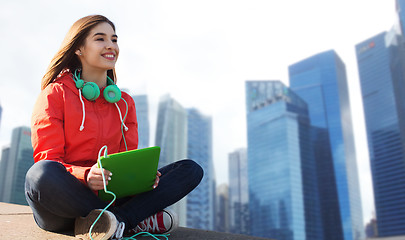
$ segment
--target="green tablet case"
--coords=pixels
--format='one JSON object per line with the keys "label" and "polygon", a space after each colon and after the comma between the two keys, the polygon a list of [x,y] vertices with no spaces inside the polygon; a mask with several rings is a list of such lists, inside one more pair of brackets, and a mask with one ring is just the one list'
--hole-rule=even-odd
{"label": "green tablet case", "polygon": [[[101,157],[100,159],[102,167],[112,172],[111,180],[108,181],[107,190],[112,192],[119,198],[133,195],[152,190],[156,177],[156,176],[160,154],[160,149],[159,145],[154,147],[151,147],[123,152],[107,155],[107,157]],[[98,191],[98,196],[105,201],[111,201],[114,197],[103,190]]]}

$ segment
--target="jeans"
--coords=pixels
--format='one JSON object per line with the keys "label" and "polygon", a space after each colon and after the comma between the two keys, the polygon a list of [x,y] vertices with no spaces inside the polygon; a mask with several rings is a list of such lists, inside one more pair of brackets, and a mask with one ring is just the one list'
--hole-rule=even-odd
{"label": "jeans", "polygon": [[[58,162],[49,160],[43,160],[34,164],[26,174],[25,191],[26,198],[33,212],[34,219],[39,227],[48,231],[58,232],[69,231],[73,229],[75,218],[87,216],[93,209],[103,209],[109,204],[103,201],[90,189],[67,171],[63,165]],[[177,202],[198,186],[203,176],[203,170],[198,164],[191,160],[182,160],[158,169],[161,173],[159,184],[156,189],[133,196],[119,199],[108,210],[114,213],[118,221],[125,222],[126,229],[132,229],[140,222],[150,216]]]}

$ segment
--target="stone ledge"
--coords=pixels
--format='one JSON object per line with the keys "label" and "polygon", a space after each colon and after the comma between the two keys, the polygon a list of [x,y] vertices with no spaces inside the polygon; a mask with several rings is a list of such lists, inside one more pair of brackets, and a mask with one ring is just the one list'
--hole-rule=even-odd
{"label": "stone ledge", "polygon": [[[78,240],[71,234],[73,233],[60,234],[48,232],[41,229],[36,225],[33,219],[31,209],[27,206],[5,203],[0,202],[0,239],[9,239],[18,240],[27,239],[34,240],[32,239],[63,240]],[[187,228],[179,228],[171,233],[169,237],[170,240],[201,240],[205,239],[216,240],[261,240],[266,238],[261,238],[242,235],[225,233],[210,231]],[[137,237],[138,240],[145,239],[143,240],[152,239],[151,237]]]}

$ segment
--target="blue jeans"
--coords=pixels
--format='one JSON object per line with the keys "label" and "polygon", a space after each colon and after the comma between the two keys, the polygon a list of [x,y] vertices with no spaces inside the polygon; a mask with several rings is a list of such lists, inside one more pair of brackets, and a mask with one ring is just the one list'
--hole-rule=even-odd
{"label": "blue jeans", "polygon": [[[60,232],[73,230],[75,218],[88,215],[93,209],[102,209],[106,207],[107,203],[98,198],[98,196],[85,185],[67,171],[63,165],[55,161],[43,160],[34,164],[27,172],[25,186],[25,192],[26,198],[33,212],[34,218],[38,226],[46,231]],[[122,198],[117,200],[114,206],[110,206],[108,210],[114,213],[119,221],[125,222],[127,229],[132,229],[140,222],[146,218],[175,203],[192,191],[200,182],[203,176],[203,170],[198,164],[191,160],[182,160],[158,169],[162,173],[158,187],[154,190],[131,197]]]}

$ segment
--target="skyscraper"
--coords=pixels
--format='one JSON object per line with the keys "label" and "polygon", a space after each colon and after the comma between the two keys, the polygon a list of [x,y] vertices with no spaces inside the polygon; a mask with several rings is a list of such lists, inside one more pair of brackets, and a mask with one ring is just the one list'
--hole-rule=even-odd
{"label": "skyscraper", "polygon": [[132,97],[134,100],[136,108],[137,119],[138,123],[138,132],[139,140],[138,147],[139,149],[143,148],[150,147],[149,136],[150,136],[149,125],[150,127],[149,120],[149,111],[148,100],[147,95],[133,95]]}
{"label": "skyscraper", "polygon": [[229,232],[229,211],[228,190],[228,185],[224,184],[222,184],[217,187],[216,194],[217,192],[216,199],[216,223],[215,230],[221,232]]}
{"label": "skyscraper", "polygon": [[[3,180],[4,180],[2,190],[2,201],[5,202],[27,205],[24,192],[25,181],[25,177],[26,173],[30,167],[34,164],[33,154],[33,150],[31,144],[31,132],[29,127],[18,127],[13,129],[10,149],[5,149],[2,154],[5,154],[5,156],[2,160],[0,172],[5,174]],[[6,169],[5,171],[3,167]]]}
{"label": "skyscraper", "polygon": [[[175,161],[183,159],[187,157],[187,112],[179,103],[168,95],[164,95],[160,100],[158,110],[155,142],[156,146],[160,146],[161,150],[159,163],[159,167],[165,166]],[[187,222],[187,196],[177,203],[173,205],[173,209],[179,216],[180,226],[186,226]]]}
{"label": "skyscraper", "polygon": [[404,66],[405,58],[403,40],[393,29],[391,32],[383,32],[356,45],[356,50],[364,109],[366,127],[372,174],[378,233],[379,237],[405,235],[405,111],[405,83]]}
{"label": "skyscraper", "polygon": [[405,37],[405,0],[396,0],[396,9],[399,22],[400,29],[403,37],[404,35]]}
{"label": "skyscraper", "polygon": [[242,148],[234,151],[228,155],[229,181],[229,216],[230,232],[235,233],[250,235],[249,210],[249,202],[248,179],[247,150],[244,148]]}
{"label": "skyscraper", "polygon": [[210,230],[214,230],[214,220],[215,190],[214,192],[215,184],[214,169],[212,157],[212,121],[211,117],[205,116],[196,109],[187,109],[188,119],[188,138],[187,157],[197,162],[204,169],[204,176],[198,187],[188,194],[187,199],[187,227]]}
{"label": "skyscraper", "polygon": [[0,202],[4,202],[6,201],[4,197],[5,193],[4,191],[5,187],[6,179],[6,174],[8,170],[8,166],[9,158],[10,147],[8,145],[7,147],[3,147],[1,156],[0,167]]}
{"label": "skyscraper", "polygon": [[[353,134],[351,114],[345,68],[344,64],[334,51],[330,50],[313,56],[289,66],[290,87],[295,92],[308,104],[309,116],[311,124],[316,130],[312,134],[315,152],[314,153],[318,168],[318,177],[321,208],[324,226],[325,239],[336,239],[353,240],[362,239],[364,235],[360,194]],[[324,160],[321,156],[328,157]]]}
{"label": "skyscraper", "polygon": [[272,238],[280,240],[295,240],[308,239],[319,240],[323,239],[318,197],[318,190],[315,175],[315,163],[311,143],[311,130],[306,103],[279,81],[246,81],[247,122],[248,134],[248,180],[251,235]]}

